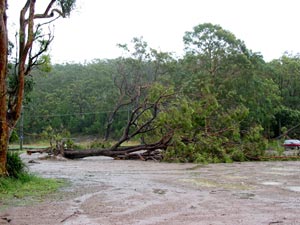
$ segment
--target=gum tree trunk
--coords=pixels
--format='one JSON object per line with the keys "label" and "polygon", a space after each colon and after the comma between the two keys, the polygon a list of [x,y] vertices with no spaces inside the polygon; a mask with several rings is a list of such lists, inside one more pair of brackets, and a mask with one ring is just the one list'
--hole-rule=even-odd
{"label": "gum tree trunk", "polygon": [[[19,47],[18,60],[18,65],[16,73],[17,79],[17,87],[7,95],[8,90],[6,84],[7,80],[8,48],[7,21],[6,13],[7,5],[7,0],[0,0],[0,176],[3,176],[7,174],[6,167],[6,158],[8,147],[9,134],[14,128],[21,114],[22,106],[24,95],[25,76],[29,75],[32,69],[41,64],[38,60],[42,53],[46,52],[49,45],[54,37],[51,34],[48,39],[42,36],[38,37],[38,33],[42,31],[41,26],[48,24],[54,21],[54,16],[61,17],[65,17],[69,15],[74,6],[76,0],[48,0],[48,4],[43,13],[35,14],[35,7],[37,0],[26,0],[25,4],[20,13]],[[47,43],[34,53],[32,51],[33,41],[42,41]],[[48,22],[35,26],[34,21],[38,19],[48,19]]]}
{"label": "gum tree trunk", "polygon": [[6,167],[6,156],[8,148],[8,139],[9,133],[8,124],[6,116],[7,110],[6,86],[7,66],[7,52],[8,42],[6,22],[6,0],[0,0],[0,176],[3,176],[7,174]]}

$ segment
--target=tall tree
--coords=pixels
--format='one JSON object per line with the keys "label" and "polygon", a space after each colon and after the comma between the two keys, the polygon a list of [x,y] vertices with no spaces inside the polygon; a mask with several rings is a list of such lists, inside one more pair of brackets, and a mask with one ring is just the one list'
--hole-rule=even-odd
{"label": "tall tree", "polygon": [[286,53],[279,59],[271,61],[269,64],[273,70],[271,77],[279,87],[281,96],[284,100],[283,104],[287,107],[292,108],[290,109],[300,110],[300,107],[298,103],[300,99],[300,55],[290,55]]}
{"label": "tall tree", "polygon": [[211,76],[215,76],[221,72],[223,66],[227,63],[224,59],[229,59],[234,58],[240,55],[247,55],[248,51],[244,43],[240,40],[236,38],[234,34],[229,31],[225,30],[219,25],[214,25],[210,23],[204,23],[194,27],[193,31],[186,32],[183,39],[185,46],[185,50],[188,56],[195,56],[196,64],[200,67],[204,68]]}
{"label": "tall tree", "polygon": [[[75,5],[75,0],[48,0],[48,4],[46,3],[45,10],[41,13],[36,13],[36,0],[26,0],[24,6],[20,12],[18,40],[18,52],[14,63],[15,65],[13,72],[12,84],[9,88],[7,85],[8,73],[8,44],[7,21],[6,10],[8,6],[8,0],[0,0],[0,51],[0,70],[1,74],[0,81],[0,88],[1,86],[0,96],[0,176],[6,175],[6,157],[8,146],[9,133],[13,130],[21,114],[22,104],[24,97],[25,77],[28,76],[33,68],[47,62],[47,57],[43,56],[43,53],[47,51],[49,45],[53,39],[52,33],[44,34],[43,31],[43,26],[53,22],[56,18],[69,16]],[[44,19],[42,24],[35,25],[35,20]],[[36,48],[35,44],[40,44]]]}
{"label": "tall tree", "polygon": [[0,3],[0,59],[0,174],[4,174],[6,171],[6,154],[8,142],[8,125],[6,117],[7,110],[6,95],[6,86],[7,66],[7,62],[8,40],[7,29],[6,27],[7,23],[6,8],[7,3],[6,0],[1,0]]}
{"label": "tall tree", "polygon": [[[292,132],[287,133],[291,137],[297,138],[300,132],[298,125],[299,125],[300,111],[299,101],[300,99],[300,90],[299,92],[300,84],[300,54],[294,55],[286,53],[278,59],[274,60],[269,63],[271,70],[270,76],[277,85],[279,89],[282,100],[282,108],[281,106],[277,113],[276,116],[277,123],[273,125],[275,129],[275,136],[281,135],[281,129],[284,127]],[[290,129],[294,127],[299,129],[290,130]]]}
{"label": "tall tree", "polygon": [[248,50],[244,42],[238,39],[230,32],[225,30],[218,25],[214,25],[209,23],[205,23],[194,27],[193,31],[185,33],[184,39],[186,54],[184,62],[191,75],[189,78],[188,92],[192,92],[196,85],[202,85],[202,89],[209,88],[211,92],[215,93],[217,99],[227,111],[242,105],[246,107],[249,111],[247,122],[242,123],[247,127],[252,124],[261,124],[269,136],[269,130],[280,101],[277,85],[270,79],[268,79],[268,68],[262,57],[257,53]]}

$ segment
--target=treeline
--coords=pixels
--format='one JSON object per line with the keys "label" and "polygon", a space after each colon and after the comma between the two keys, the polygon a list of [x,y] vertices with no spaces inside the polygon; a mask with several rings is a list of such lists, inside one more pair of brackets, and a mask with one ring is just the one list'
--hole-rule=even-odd
{"label": "treeline", "polygon": [[29,93],[27,97],[28,103],[24,108],[24,130],[29,133],[40,134],[49,126],[57,130],[66,129],[74,134],[92,134],[103,135],[106,118],[114,103],[117,93],[114,87],[111,75],[114,69],[112,62],[98,61],[87,65],[74,64],[58,65],[54,65],[50,73],[44,73],[40,71],[34,71],[37,73],[33,77],[34,86],[33,91]]}
{"label": "treeline", "polygon": [[[230,32],[217,25],[207,23],[198,25],[190,32],[186,32],[183,38],[185,46],[185,54],[179,58],[169,53],[163,53],[150,48],[142,38],[134,38],[130,45],[120,45],[124,50],[124,56],[116,59],[108,60],[95,60],[86,64],[75,64],[53,65],[50,72],[36,70],[31,78],[27,80],[27,96],[24,108],[24,132],[33,135],[41,135],[49,126],[58,132],[66,130],[72,134],[93,135],[105,139],[138,139],[145,143],[152,143],[167,137],[171,137],[165,159],[184,161],[220,161],[253,159],[263,154],[266,139],[274,138],[298,125],[300,118],[300,59],[298,55],[285,55],[270,62],[265,62],[260,54],[247,49],[243,41],[239,40]],[[299,132],[295,129],[287,134],[296,139]]]}

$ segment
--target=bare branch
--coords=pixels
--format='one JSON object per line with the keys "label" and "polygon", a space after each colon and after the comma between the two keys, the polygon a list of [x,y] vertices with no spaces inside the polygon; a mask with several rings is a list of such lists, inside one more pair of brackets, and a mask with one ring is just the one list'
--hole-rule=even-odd
{"label": "bare branch", "polygon": [[[143,134],[154,130],[157,127],[153,127],[153,121],[157,118],[159,106],[160,103],[163,98],[167,98],[173,95],[170,95],[160,95],[154,103],[148,103],[148,99],[145,99],[143,103],[135,108],[131,113],[130,117],[124,130],[122,136],[116,144],[110,149],[115,150],[121,145],[121,144],[130,139],[140,134]],[[140,117],[150,110],[152,110],[150,118],[149,118],[141,124],[137,126],[137,122]],[[130,134],[130,131],[133,127],[134,126],[137,128],[132,132]]]}
{"label": "bare branch", "polygon": [[34,19],[41,19],[50,18],[54,16],[54,12],[57,12],[60,16],[64,17],[63,13],[60,10],[56,9],[52,9],[53,4],[57,1],[55,0],[51,0],[45,10],[44,13],[40,14],[36,14],[34,15]]}
{"label": "bare branch", "polygon": [[54,12],[58,13],[60,15],[58,16],[64,17],[65,17],[65,16],[62,11],[61,11],[57,9],[53,9],[49,15],[48,13],[46,14],[47,13],[41,14],[36,14],[34,17],[34,19],[43,19],[50,18],[54,17]]}

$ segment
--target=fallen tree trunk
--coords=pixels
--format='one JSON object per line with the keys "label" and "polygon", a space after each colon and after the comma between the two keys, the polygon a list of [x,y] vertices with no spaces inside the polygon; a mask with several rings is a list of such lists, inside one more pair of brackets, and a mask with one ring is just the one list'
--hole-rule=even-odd
{"label": "fallen tree trunk", "polygon": [[[115,159],[140,159],[144,160],[153,159],[158,160],[162,159],[161,152],[161,150],[166,150],[171,140],[171,136],[165,136],[164,138],[157,142],[152,144],[145,144],[134,146],[120,147],[114,150],[110,149],[98,149],[76,150],[71,150],[65,149],[62,154],[65,158],[74,159],[87,157],[94,156],[106,156],[111,157]],[[137,153],[139,151],[143,151],[139,153]]]}
{"label": "fallen tree trunk", "polygon": [[75,159],[88,157],[95,156],[104,156],[111,157],[115,159],[119,159],[130,160],[128,159],[135,160],[141,160],[145,161],[150,160],[158,160],[156,161],[162,160],[162,151],[158,149],[138,152],[129,152],[120,150],[116,151],[114,151],[107,149],[88,149],[86,150],[65,150],[64,153],[64,157],[70,159]]}

